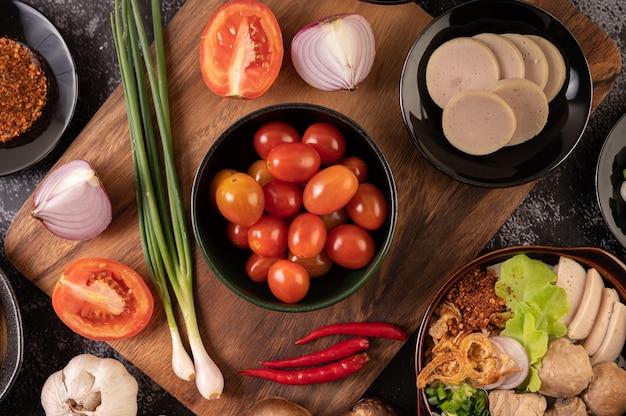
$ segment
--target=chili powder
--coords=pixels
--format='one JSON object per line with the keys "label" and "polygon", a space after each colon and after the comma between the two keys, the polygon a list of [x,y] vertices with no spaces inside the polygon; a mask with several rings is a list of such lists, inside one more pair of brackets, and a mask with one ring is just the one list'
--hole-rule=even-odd
{"label": "chili powder", "polygon": [[448,323],[450,332],[455,335],[461,332],[467,333],[485,331],[490,334],[498,334],[508,317],[506,304],[505,300],[495,294],[495,287],[498,277],[493,271],[481,268],[475,268],[462,277],[450,290],[446,295],[446,300],[452,303],[459,309],[461,316],[461,321]]}
{"label": "chili powder", "polygon": [[5,143],[23,134],[41,118],[48,96],[48,80],[42,63],[30,49],[13,40],[0,36],[0,143]]}

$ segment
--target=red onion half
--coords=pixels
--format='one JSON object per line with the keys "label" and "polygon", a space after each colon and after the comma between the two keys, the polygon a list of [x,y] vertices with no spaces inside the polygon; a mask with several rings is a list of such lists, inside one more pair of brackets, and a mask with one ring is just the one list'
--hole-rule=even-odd
{"label": "red onion half", "polygon": [[96,173],[88,162],[84,160],[72,160],[51,172],[39,185],[33,195],[33,209],[30,213],[32,217],[41,221],[48,230],[59,237],[70,240],[87,240],[95,237],[105,230],[112,220],[112,209],[110,200]]}
{"label": "red onion half", "polygon": [[375,43],[373,31],[366,18],[358,14],[338,14],[318,20],[302,28],[294,37],[291,44],[291,55],[293,64],[297,72],[305,82],[318,89],[326,91],[353,90],[364,80],[371,70],[375,55]]}

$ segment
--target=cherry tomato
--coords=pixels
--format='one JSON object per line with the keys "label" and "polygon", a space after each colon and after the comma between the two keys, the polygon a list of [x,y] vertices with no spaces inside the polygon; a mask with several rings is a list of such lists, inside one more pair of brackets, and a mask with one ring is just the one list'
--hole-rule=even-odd
{"label": "cherry tomato", "polygon": [[294,215],[300,210],[302,203],[302,193],[300,189],[296,184],[275,179],[263,185],[263,189],[265,200],[265,209],[269,214],[281,217],[288,217]]}
{"label": "cherry tomato", "polygon": [[252,176],[261,186],[274,179],[269,172],[265,160],[259,159],[252,163],[249,167],[247,171],[248,175]]}
{"label": "cherry tomato", "polygon": [[246,263],[246,273],[253,281],[258,282],[263,282],[267,281],[267,277],[269,269],[273,263],[281,259],[285,259],[285,254],[273,257],[264,257],[252,252],[248,259]]}
{"label": "cherry tomato", "polygon": [[317,122],[310,125],[305,131],[302,136],[302,142],[307,144],[314,148],[320,155],[322,165],[336,164],[343,156],[346,149],[346,143],[344,135],[338,128],[331,124],[323,122]]}
{"label": "cherry tomato", "polygon": [[291,125],[287,123],[279,121],[271,121],[261,126],[255,133],[253,140],[254,147],[259,156],[263,159],[266,159],[270,151],[280,143],[298,142],[301,140],[299,132]]}
{"label": "cherry tomato", "polygon": [[350,218],[347,211],[345,207],[333,212],[327,214],[321,215],[320,217],[326,226],[327,231],[329,231],[338,225],[343,224],[349,222]]}
{"label": "cherry tomato", "polygon": [[284,220],[278,217],[270,215],[264,215],[257,222],[249,227],[248,232],[248,243],[251,250],[256,253],[262,256],[269,257],[277,256],[285,251],[287,247],[287,243],[288,227]]}
{"label": "cherry tomato", "polygon": [[356,176],[346,166],[340,165],[332,165],[321,170],[308,181],[303,192],[303,204],[307,211],[319,215],[326,215],[343,208],[354,195],[358,187],[358,181]]}
{"label": "cherry tomato", "polygon": [[330,258],[339,265],[351,269],[358,269],[367,265],[371,260],[375,252],[375,247],[373,239],[367,231],[357,225],[351,224],[343,224],[339,225],[329,232],[325,248]]}
{"label": "cherry tomato", "polygon": [[68,266],[57,281],[52,292],[52,307],[63,323],[75,332],[89,339],[101,341],[111,341],[129,338],[140,332],[148,323],[153,312],[154,300],[148,287],[141,276],[131,268],[119,262],[102,258],[88,258],[75,261]]}
{"label": "cherry tomato", "polygon": [[387,212],[387,202],[385,197],[378,187],[370,183],[363,183],[359,185],[356,193],[346,206],[347,212],[354,223],[367,230],[375,230],[381,227],[386,218]]}
{"label": "cherry tomato", "polygon": [[310,258],[316,256],[323,250],[326,241],[327,233],[326,227],[320,216],[305,212],[295,217],[289,226],[288,231],[288,250],[300,258]]}
{"label": "cherry tomato", "polygon": [[230,0],[215,11],[207,23],[201,36],[199,57],[202,76],[209,89],[219,96],[252,99],[263,95],[271,86],[278,76],[282,63],[284,51],[282,35],[278,21],[269,7],[258,1],[252,0]]}
{"label": "cherry tomato", "polygon": [[347,156],[339,161],[339,163],[349,168],[357,177],[360,183],[365,183],[368,177],[369,170],[367,165],[364,160],[356,156]]}
{"label": "cherry tomato", "polygon": [[268,285],[271,292],[278,299],[286,303],[295,303],[303,299],[308,292],[310,285],[310,277],[304,266],[298,263],[283,259],[285,260],[279,260],[273,263],[268,272],[267,279]]}
{"label": "cherry tomato", "polygon": [[282,143],[273,148],[269,153],[266,160],[270,174],[275,178],[294,183],[306,181],[319,171],[321,162],[319,154],[312,147],[301,142],[295,142],[291,143]]}
{"label": "cherry tomato", "polygon": [[245,249],[249,249],[248,238],[248,227],[230,222],[228,222],[226,229],[227,238],[231,244],[238,248]]}
{"label": "cherry tomato", "polygon": [[234,169],[224,169],[217,172],[212,179],[209,186],[209,199],[212,205],[217,208],[216,200],[216,196],[217,188],[221,181],[227,177],[238,172]]}
{"label": "cherry tomato", "polygon": [[265,201],[263,191],[261,185],[249,175],[245,173],[238,172],[231,175],[219,183],[216,193],[216,198],[217,206],[220,212],[228,221],[245,226],[249,226],[257,222],[263,214]]}
{"label": "cherry tomato", "polygon": [[313,257],[309,258],[301,258],[293,254],[288,252],[287,259],[298,263],[304,266],[309,274],[310,278],[314,278],[322,276],[326,274],[331,270],[334,263],[333,262],[328,255],[324,249],[319,254]]}

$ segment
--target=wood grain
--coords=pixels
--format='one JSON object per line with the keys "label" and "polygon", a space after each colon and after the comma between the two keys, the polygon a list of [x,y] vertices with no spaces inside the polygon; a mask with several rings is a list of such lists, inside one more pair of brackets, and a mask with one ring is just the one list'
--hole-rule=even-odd
{"label": "wood grain", "polygon": [[[335,415],[355,402],[402,346],[397,342],[378,340],[372,344],[371,363],[359,374],[339,382],[295,388],[238,376],[235,371],[256,365],[262,359],[294,355],[304,351],[292,342],[316,326],[332,322],[378,320],[396,323],[411,333],[417,328],[429,299],[449,274],[476,256],[531,189],[534,183],[506,189],[484,189],[462,184],[440,173],[421,156],[412,143],[403,124],[399,104],[398,86],[404,59],[415,39],[432,18],[413,3],[393,6],[372,5],[354,0],[281,1],[267,0],[283,29],[286,53],[282,70],[275,84],[265,96],[253,101],[224,100],[212,95],[204,85],[198,67],[197,48],[202,28],[219,3],[215,0],[188,0],[165,30],[175,148],[185,199],[189,201],[193,177],[200,161],[216,137],[236,119],[256,109],[280,102],[309,102],[327,106],[346,114],[364,127],[384,151],[397,181],[399,214],[397,232],[387,258],[377,275],[354,296],[324,310],[297,314],[268,311],[241,300],[218,281],[195,248],[196,285],[200,324],[207,348],[224,373],[227,385],[221,400],[207,401],[200,396],[192,383],[178,380],[171,371],[169,335],[162,308],[158,304],[148,328],[132,339],[111,345],[198,415],[238,415],[255,400],[269,395],[280,395],[308,407],[315,415]],[[31,199],[19,211],[6,236],[5,250],[13,265],[45,292],[50,293],[55,280],[70,261],[84,257],[104,256],[124,262],[147,277],[140,246],[128,130],[122,90],[118,87],[59,161],[58,165],[79,157],[91,161],[113,200],[114,220],[108,230],[90,242],[70,242],[55,238],[29,216]],[[377,58],[372,72],[356,92],[325,93],[312,89],[297,76],[289,58],[289,41],[298,29],[313,19],[339,12],[361,12],[371,23],[377,40]],[[537,4],[554,14],[572,31],[581,44],[588,59],[594,81],[594,109],[610,89],[620,69],[621,59],[613,41],[566,0],[537,0]],[[318,349],[336,340],[326,340],[314,345]]]}

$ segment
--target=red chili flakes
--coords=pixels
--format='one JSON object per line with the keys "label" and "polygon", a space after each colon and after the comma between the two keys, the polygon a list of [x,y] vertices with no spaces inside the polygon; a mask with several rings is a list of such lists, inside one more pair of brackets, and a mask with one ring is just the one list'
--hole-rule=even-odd
{"label": "red chili flakes", "polygon": [[506,304],[504,300],[496,295],[494,289],[498,277],[494,272],[485,269],[475,268],[457,282],[444,298],[455,305],[461,313],[461,320],[457,323],[449,322],[451,334],[456,334],[460,332],[468,333],[482,331],[486,331],[490,334],[498,334],[508,317]]}
{"label": "red chili flakes", "polygon": [[4,143],[17,137],[25,132],[41,117],[48,93],[48,84],[46,75],[41,64],[33,53],[26,47],[14,41],[4,37],[0,37],[0,121],[0,142]]}

